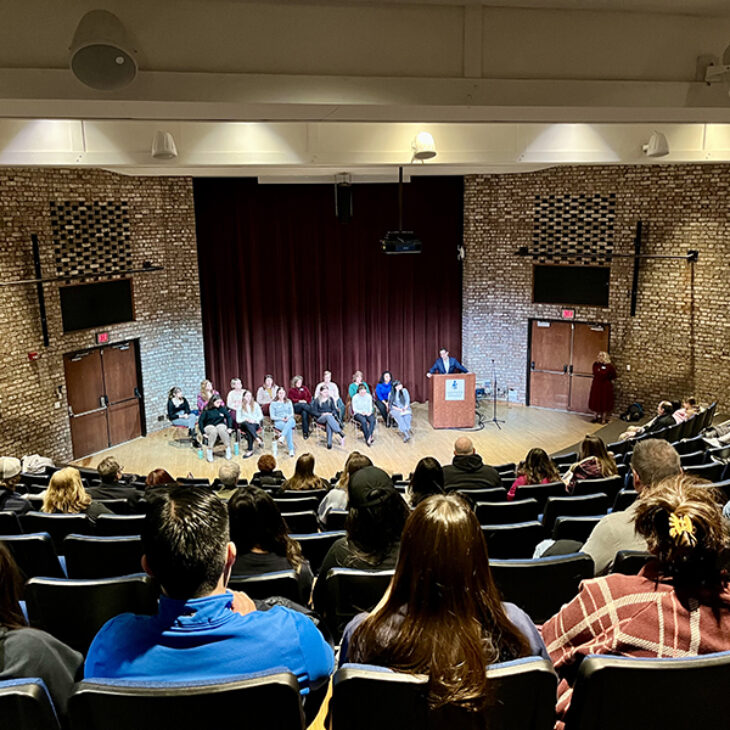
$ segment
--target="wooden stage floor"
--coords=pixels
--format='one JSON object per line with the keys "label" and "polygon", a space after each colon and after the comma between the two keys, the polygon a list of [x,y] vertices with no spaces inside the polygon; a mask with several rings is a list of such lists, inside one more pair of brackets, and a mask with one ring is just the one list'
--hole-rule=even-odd
{"label": "wooden stage floor", "polygon": [[[588,416],[498,402],[497,416],[505,421],[499,431],[496,425],[488,421],[492,416],[492,405],[486,406],[482,412],[487,421],[482,429],[474,431],[449,429],[435,430],[429,425],[427,404],[413,404],[413,439],[405,445],[396,428],[386,429],[379,421],[373,446],[368,448],[353,424],[345,424],[346,444],[343,449],[335,435],[332,449],[327,451],[324,439],[313,432],[305,442],[300,431],[295,432],[295,458],[289,458],[286,448],[279,447],[277,460],[279,467],[287,477],[293,473],[296,457],[306,452],[314,453],[316,461],[315,471],[327,479],[341,469],[350,450],[358,450],[369,455],[374,464],[391,473],[409,474],[421,458],[432,455],[444,465],[451,462],[454,440],[461,435],[468,435],[486,463],[495,465],[522,459],[529,449],[538,446],[550,453],[557,453],[578,442],[587,434],[600,430],[600,425],[590,423]],[[76,466],[95,467],[104,457],[114,454],[126,472],[144,475],[156,468],[164,468],[174,477],[189,476],[214,478],[224,460],[224,451],[218,442],[213,463],[201,460],[188,441],[182,441],[185,430],[171,427],[72,462]],[[259,455],[271,452],[270,437],[266,436],[264,449],[256,449],[252,458],[233,457],[241,466],[241,478],[250,478],[257,469],[256,462]]]}

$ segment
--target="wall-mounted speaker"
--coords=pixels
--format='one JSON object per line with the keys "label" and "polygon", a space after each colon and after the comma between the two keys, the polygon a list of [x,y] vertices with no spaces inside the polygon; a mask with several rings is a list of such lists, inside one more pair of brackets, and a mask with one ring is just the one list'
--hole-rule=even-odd
{"label": "wall-mounted speaker", "polygon": [[340,223],[349,223],[353,215],[352,186],[348,183],[336,183],[335,188],[335,212]]}
{"label": "wall-mounted speaker", "polygon": [[76,30],[70,49],[71,53],[70,66],[73,73],[82,83],[94,89],[108,91],[119,89],[129,84],[135,78],[137,71],[136,51],[133,50],[125,29],[119,18],[105,10],[92,10],[83,16]]}

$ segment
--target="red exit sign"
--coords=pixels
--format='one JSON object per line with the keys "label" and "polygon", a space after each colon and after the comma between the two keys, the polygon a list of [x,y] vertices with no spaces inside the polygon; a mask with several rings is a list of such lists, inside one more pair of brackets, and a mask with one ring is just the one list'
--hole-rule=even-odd
{"label": "red exit sign", "polygon": [[96,344],[107,344],[109,341],[109,332],[108,331],[104,332],[96,332]]}
{"label": "red exit sign", "polygon": [[573,309],[562,309],[561,314],[563,320],[574,320],[575,316],[575,310]]}

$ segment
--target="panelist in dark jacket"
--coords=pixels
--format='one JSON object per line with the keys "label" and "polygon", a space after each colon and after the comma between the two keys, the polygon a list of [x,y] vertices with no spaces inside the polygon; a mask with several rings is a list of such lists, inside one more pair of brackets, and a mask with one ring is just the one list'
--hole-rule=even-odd
{"label": "panelist in dark jacket", "polygon": [[447,349],[443,347],[439,350],[439,357],[427,373],[427,377],[431,377],[434,374],[442,374],[465,373],[469,371],[455,358],[450,357]]}
{"label": "panelist in dark jacket", "polygon": [[451,464],[443,467],[444,481],[444,486],[447,491],[458,489],[485,488],[497,487],[501,486],[501,480],[497,471],[491,466],[484,464],[481,457],[475,451],[472,441],[466,437],[460,437],[455,441],[454,450],[454,457]]}

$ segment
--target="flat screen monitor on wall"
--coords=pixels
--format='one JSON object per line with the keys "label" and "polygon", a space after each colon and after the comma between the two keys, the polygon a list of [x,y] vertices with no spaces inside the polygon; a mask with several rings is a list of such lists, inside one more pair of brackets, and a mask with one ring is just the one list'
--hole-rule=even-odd
{"label": "flat screen monitor on wall", "polygon": [[60,287],[60,294],[63,328],[65,332],[89,329],[134,320],[134,312],[131,279],[118,279],[110,281]]}
{"label": "flat screen monitor on wall", "polygon": [[533,303],[540,303],[571,305],[586,305],[602,307],[608,307],[610,271],[610,267],[596,266],[542,265],[535,264],[533,268]]}

